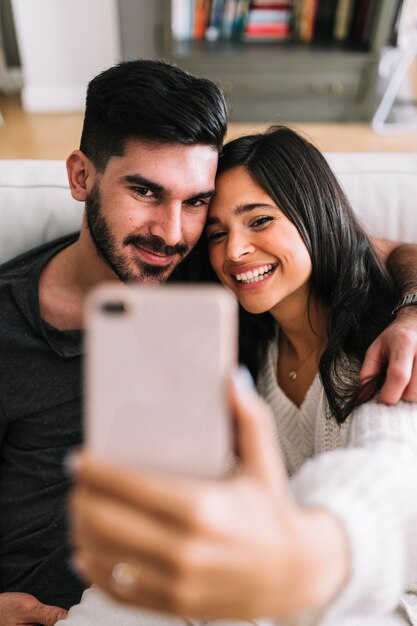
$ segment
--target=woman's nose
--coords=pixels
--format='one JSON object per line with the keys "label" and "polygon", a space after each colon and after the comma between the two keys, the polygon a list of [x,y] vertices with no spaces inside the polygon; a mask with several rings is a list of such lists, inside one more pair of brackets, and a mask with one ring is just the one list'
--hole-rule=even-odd
{"label": "woman's nose", "polygon": [[243,234],[233,234],[229,233],[227,245],[227,256],[230,260],[235,261],[239,261],[243,257],[252,253],[255,249],[249,238]]}

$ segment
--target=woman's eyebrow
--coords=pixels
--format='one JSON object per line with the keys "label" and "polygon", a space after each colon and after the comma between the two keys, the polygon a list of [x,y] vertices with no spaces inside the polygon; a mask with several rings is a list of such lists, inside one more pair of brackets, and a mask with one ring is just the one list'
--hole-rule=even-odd
{"label": "woman's eyebrow", "polygon": [[259,208],[277,209],[277,206],[266,203],[251,203],[249,204],[242,204],[237,206],[233,211],[233,215],[238,216],[256,209]]}
{"label": "woman's eyebrow", "polygon": [[[264,208],[278,210],[277,206],[266,203],[252,203],[248,204],[242,204],[237,206],[233,211],[233,215],[236,216],[246,213],[259,208]],[[220,219],[215,216],[212,216],[207,219],[206,223],[206,227],[216,224],[220,224]]]}
{"label": "woman's eyebrow", "polygon": [[206,227],[217,224],[221,223],[220,222],[219,218],[215,217],[209,217],[206,221]]}

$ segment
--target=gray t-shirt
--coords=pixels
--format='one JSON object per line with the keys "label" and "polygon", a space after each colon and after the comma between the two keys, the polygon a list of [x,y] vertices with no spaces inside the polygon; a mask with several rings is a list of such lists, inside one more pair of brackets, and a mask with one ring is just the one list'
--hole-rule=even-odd
{"label": "gray t-shirt", "polygon": [[[0,266],[0,592],[13,591],[30,593],[45,603],[67,608],[77,603],[85,586],[73,573],[69,564],[70,552],[67,530],[66,501],[71,480],[65,471],[63,462],[71,448],[79,446],[82,440],[82,331],[60,331],[41,320],[39,305],[39,277],[44,266],[57,253],[78,239],[78,233],[46,244]],[[170,282],[210,281],[205,244],[200,242],[170,277]]]}
{"label": "gray t-shirt", "polygon": [[81,365],[82,331],[60,331],[41,321],[38,298],[39,278],[42,268],[51,257],[78,237],[73,235],[40,247],[0,266],[0,563],[0,592],[15,591],[30,593],[43,602],[67,608],[79,601],[84,586],[71,571],[69,563],[70,554],[67,538],[66,501],[70,480],[65,472],[63,462],[68,451],[81,443]]}

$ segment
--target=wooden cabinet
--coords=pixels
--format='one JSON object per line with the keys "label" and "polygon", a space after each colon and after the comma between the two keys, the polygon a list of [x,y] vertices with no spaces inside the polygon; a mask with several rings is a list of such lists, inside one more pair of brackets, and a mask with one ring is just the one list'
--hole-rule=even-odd
{"label": "wooden cabinet", "polygon": [[381,49],[388,42],[397,3],[392,0],[379,0],[373,22],[369,50],[357,50],[334,44],[264,43],[251,43],[223,41],[213,42],[200,41],[176,42],[171,38],[171,0],[160,0],[159,24],[154,25],[159,38],[157,46],[158,55],[198,75],[210,78],[222,85],[231,104],[231,120],[236,121],[258,121],[263,122],[286,121],[331,121],[336,122],[369,120],[374,110],[378,63]]}

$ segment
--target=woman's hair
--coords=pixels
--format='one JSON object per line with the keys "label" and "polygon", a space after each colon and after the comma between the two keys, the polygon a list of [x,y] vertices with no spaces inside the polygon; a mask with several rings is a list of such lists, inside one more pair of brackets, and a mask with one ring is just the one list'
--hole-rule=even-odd
{"label": "woman's hair", "polygon": [[[264,189],[290,221],[296,226],[310,254],[312,265],[310,293],[329,308],[328,343],[319,365],[319,371],[332,414],[342,424],[354,407],[373,396],[381,385],[385,372],[377,379],[370,380],[361,390],[358,376],[365,353],[371,343],[390,322],[390,315],[398,295],[387,272],[376,255],[368,238],[359,224],[346,197],[324,157],[313,145],[289,128],[275,125],[265,133],[238,138],[225,146],[219,162],[218,174],[235,167],[243,166],[255,182]],[[270,314],[255,315],[241,311],[241,357],[256,376],[260,344],[274,336],[274,320]]]}
{"label": "woman's hair", "polygon": [[104,71],[91,80],[87,88],[86,106],[80,148],[92,161],[99,171],[104,170],[112,155],[122,156],[127,140],[134,139],[163,143],[200,144],[209,145],[220,152],[227,127],[227,106],[223,92],[217,85],[208,79],[198,78],[175,66],[162,61],[138,59],[122,62]]}

